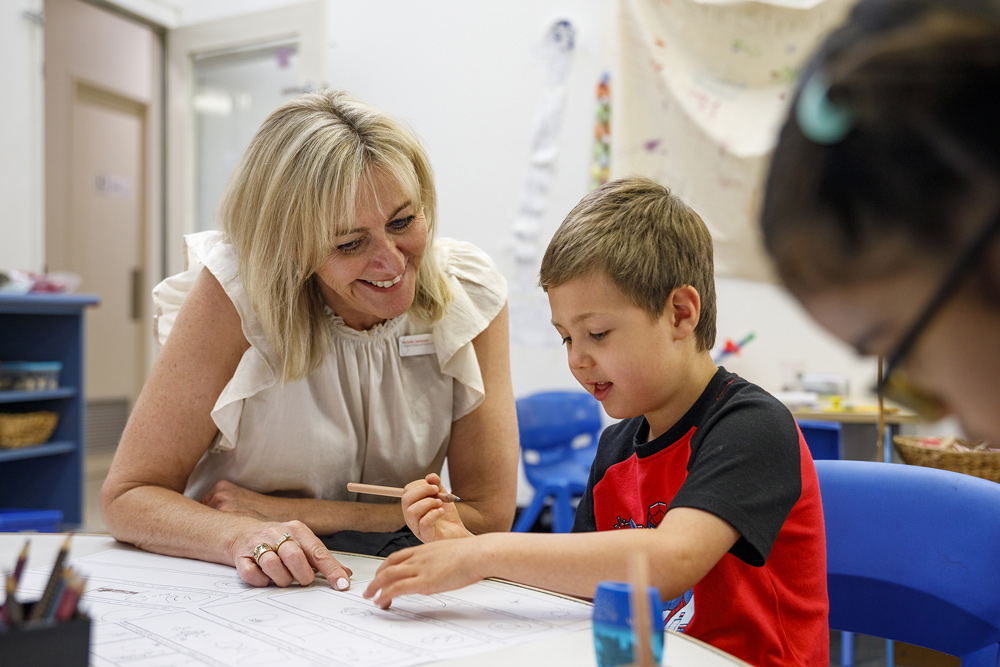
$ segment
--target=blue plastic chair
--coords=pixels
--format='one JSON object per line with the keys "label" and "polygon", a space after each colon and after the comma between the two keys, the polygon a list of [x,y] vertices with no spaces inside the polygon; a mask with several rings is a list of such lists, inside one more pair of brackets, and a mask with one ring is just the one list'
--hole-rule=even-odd
{"label": "blue plastic chair", "polygon": [[834,460],[843,458],[842,453],[842,428],[839,422],[816,421],[800,420],[798,424],[801,431],[814,460]]}
{"label": "blue plastic chair", "polygon": [[[574,500],[582,496],[586,489],[590,469],[596,450],[602,425],[600,404],[588,393],[580,391],[548,391],[537,393],[518,399],[516,405],[521,450],[525,476],[535,491],[532,501],[519,516],[513,528],[513,532],[528,532],[535,523],[550,498],[552,502],[552,532],[565,533],[572,529],[575,512]],[[578,446],[581,440],[585,441],[584,446]]]}
{"label": "blue plastic chair", "polygon": [[955,472],[902,464],[822,460],[815,463],[821,489],[826,530],[831,628],[901,641],[960,657],[963,667],[997,667],[1000,654],[1000,484]]}

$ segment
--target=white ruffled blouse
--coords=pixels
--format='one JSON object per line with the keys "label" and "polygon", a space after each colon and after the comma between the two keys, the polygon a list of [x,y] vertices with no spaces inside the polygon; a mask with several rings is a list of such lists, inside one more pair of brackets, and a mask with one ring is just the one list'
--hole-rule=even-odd
{"label": "white ruffled blouse", "polygon": [[[476,409],[484,400],[484,385],[472,340],[490,324],[506,302],[507,284],[490,258],[472,244],[441,238],[432,247],[451,284],[453,301],[443,318],[432,325],[416,324],[405,314],[362,332],[350,328],[327,308],[327,316],[335,341],[320,367],[305,378],[283,385],[275,371],[278,367],[238,276],[236,253],[217,230],[185,236],[187,270],[163,281],[153,289],[156,335],[161,345],[166,340],[180,306],[203,267],[211,271],[236,306],[249,347],[210,413],[220,432],[191,474],[185,494],[197,500],[219,480],[225,479],[258,492],[335,500],[359,499],[345,487],[351,481],[400,487],[431,472],[440,472],[448,449],[452,423]],[[426,354],[400,356],[400,337],[431,333],[433,346]],[[363,501],[378,502],[379,497],[365,495]]]}

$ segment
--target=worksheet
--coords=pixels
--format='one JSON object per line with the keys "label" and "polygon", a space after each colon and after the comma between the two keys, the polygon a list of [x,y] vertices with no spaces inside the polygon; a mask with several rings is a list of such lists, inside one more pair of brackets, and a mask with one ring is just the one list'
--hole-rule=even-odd
{"label": "worksheet", "polygon": [[[335,591],[320,577],[310,586],[254,588],[242,583],[233,567],[124,549],[111,550],[66,562],[87,579],[80,607],[92,618],[91,665],[97,667],[290,666],[401,667],[480,653],[520,643],[588,628],[593,608],[587,603],[496,580],[487,580],[456,591],[429,596],[408,596],[394,600],[392,608],[383,611],[361,596],[382,559],[334,554],[354,572],[349,591]],[[50,571],[38,569],[24,572],[18,597],[29,599],[40,597]]]}

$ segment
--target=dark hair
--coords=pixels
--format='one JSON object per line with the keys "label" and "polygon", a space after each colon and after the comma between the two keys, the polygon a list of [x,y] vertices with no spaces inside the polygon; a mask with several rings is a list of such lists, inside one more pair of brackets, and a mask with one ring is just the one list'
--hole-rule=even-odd
{"label": "dark hair", "polygon": [[[953,258],[984,223],[999,212],[1000,190],[1000,6],[996,0],[862,0],[852,11],[849,21],[829,36],[804,69],[772,159],[761,217],[764,243],[786,285],[799,293],[889,272],[915,258]],[[826,106],[849,119],[844,134],[830,141],[814,138],[795,115],[812,80],[821,82]]]}
{"label": "dark hair", "polygon": [[698,292],[701,304],[699,321],[694,331],[700,350],[712,349],[716,335],[716,307],[713,248],[710,232],[698,214],[667,188],[649,178],[631,177],[608,182],[585,196],[569,213],[555,233],[546,250],[541,263],[539,284],[546,291],[577,277],[602,270],[628,300],[655,319],[662,314],[672,290],[690,284]]}

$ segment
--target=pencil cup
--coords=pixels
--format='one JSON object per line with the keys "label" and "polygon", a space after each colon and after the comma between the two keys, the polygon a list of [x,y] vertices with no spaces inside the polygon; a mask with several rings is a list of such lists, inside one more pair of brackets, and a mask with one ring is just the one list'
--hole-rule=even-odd
{"label": "pencil cup", "polygon": [[[87,667],[89,662],[89,653],[91,621],[86,615],[78,613],[72,618],[63,622],[47,621],[30,621],[16,627],[8,627],[0,632],[0,664],[22,667],[47,667],[57,665],[61,667]],[[24,604],[25,617],[31,612],[32,604]]]}
{"label": "pencil cup", "polygon": [[[631,616],[631,597],[632,585],[628,583],[605,581],[598,584],[593,600],[593,629],[596,660],[598,667],[613,667],[634,663],[633,648],[635,639]],[[658,590],[652,586],[648,588],[650,616],[649,621],[651,629],[650,637],[652,653],[657,664],[661,663],[663,647],[663,609]]]}

